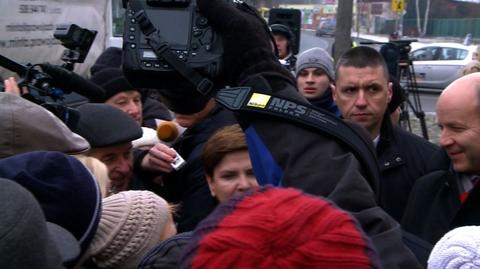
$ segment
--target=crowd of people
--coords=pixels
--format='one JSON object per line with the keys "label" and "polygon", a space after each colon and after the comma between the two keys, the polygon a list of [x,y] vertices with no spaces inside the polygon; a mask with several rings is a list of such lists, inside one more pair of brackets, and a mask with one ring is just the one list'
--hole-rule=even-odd
{"label": "crowd of people", "polygon": [[[231,111],[220,105],[213,97],[191,98],[196,87],[184,82],[179,90],[160,90],[155,98],[128,80],[122,69],[122,49],[107,48],[91,68],[90,81],[101,87],[105,93],[103,102],[83,104],[76,108],[78,119],[67,125],[44,107],[24,98],[29,89],[19,87],[13,77],[4,81],[5,92],[0,93],[0,185],[0,207],[4,217],[0,218],[0,268],[66,268],[85,269],[108,268],[406,268],[480,268],[479,250],[480,148],[480,72],[470,72],[449,85],[438,98],[437,117],[441,132],[439,146],[398,127],[398,114],[405,97],[399,81],[389,74],[389,65],[377,50],[366,46],[353,47],[335,61],[323,48],[312,48],[295,57],[289,48],[293,35],[286,25],[273,25],[270,32],[259,16],[221,0],[198,0],[199,9],[224,39],[224,67],[222,81],[234,91],[238,85],[254,91],[247,106],[259,106],[253,99],[261,95],[269,100],[280,97],[290,101],[282,109],[299,120],[274,112],[267,114],[252,110]],[[362,143],[362,152],[323,126],[313,127],[301,121],[303,111],[343,130],[357,143]],[[168,143],[155,136],[160,121],[173,121],[172,127],[185,129]]]}

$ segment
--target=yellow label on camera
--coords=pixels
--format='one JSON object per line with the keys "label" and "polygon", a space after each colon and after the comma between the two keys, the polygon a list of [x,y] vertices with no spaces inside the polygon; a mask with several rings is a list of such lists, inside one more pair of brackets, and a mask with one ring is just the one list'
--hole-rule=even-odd
{"label": "yellow label on camera", "polygon": [[267,104],[271,97],[270,95],[261,94],[257,93],[253,93],[250,99],[247,104],[247,106],[261,108],[265,108]]}

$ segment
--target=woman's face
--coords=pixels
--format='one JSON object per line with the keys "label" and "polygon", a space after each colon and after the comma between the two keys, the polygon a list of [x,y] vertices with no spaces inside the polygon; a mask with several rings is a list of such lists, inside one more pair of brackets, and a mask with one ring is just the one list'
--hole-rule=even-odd
{"label": "woman's face", "polygon": [[207,179],[212,196],[216,197],[220,203],[227,200],[233,196],[258,186],[258,184],[254,174],[249,156],[246,150],[226,154],[219,164],[214,168],[213,177],[207,176]]}

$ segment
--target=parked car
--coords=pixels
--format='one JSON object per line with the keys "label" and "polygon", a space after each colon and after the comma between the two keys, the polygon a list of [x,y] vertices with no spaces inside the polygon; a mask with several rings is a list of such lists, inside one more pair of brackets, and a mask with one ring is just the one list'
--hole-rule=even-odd
{"label": "parked car", "polygon": [[336,21],[332,20],[327,20],[319,23],[319,25],[316,30],[316,36],[323,36],[325,35],[330,36],[334,36],[335,34],[336,25]]}
{"label": "parked car", "polygon": [[477,46],[467,46],[455,43],[433,43],[431,44],[419,44],[409,54],[411,60],[412,60],[418,87],[423,88],[443,89],[456,79],[460,77],[463,67],[472,60]]}

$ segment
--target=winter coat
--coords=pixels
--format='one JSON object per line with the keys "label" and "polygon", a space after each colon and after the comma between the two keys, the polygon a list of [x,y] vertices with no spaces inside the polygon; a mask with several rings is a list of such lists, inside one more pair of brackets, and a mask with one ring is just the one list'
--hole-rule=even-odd
{"label": "winter coat", "polygon": [[[248,147],[255,175],[261,185],[268,184],[298,188],[310,194],[328,198],[341,208],[351,213],[358,221],[375,246],[384,268],[422,268],[410,250],[403,244],[400,225],[377,205],[378,182],[371,178],[366,178],[364,169],[351,150],[327,134],[295,122],[263,114],[242,112],[236,114],[238,121],[246,133]],[[288,97],[304,104],[308,103],[305,98],[301,96],[292,84],[274,74],[253,75],[241,85],[250,87],[256,91],[266,95],[271,94]]]}
{"label": "winter coat", "polygon": [[478,185],[472,190],[463,204],[460,202],[459,176],[451,167],[450,160],[444,151],[440,151],[433,159],[437,165],[436,169],[416,181],[409,198],[407,207],[402,220],[402,225],[405,230],[416,235],[433,244],[435,244],[444,234],[453,229],[461,226],[474,225],[480,225],[480,189]]}
{"label": "winter coat", "polygon": [[294,77],[295,73],[295,69],[296,65],[297,57],[291,53],[288,56],[281,60],[280,61],[280,62],[287,70],[291,72]]}
{"label": "winter coat", "polygon": [[193,230],[197,224],[211,212],[217,206],[217,201],[211,196],[206,179],[201,158],[203,147],[206,142],[215,131],[225,126],[235,124],[236,120],[231,112],[219,107],[217,107],[202,121],[186,130],[173,146],[177,153],[184,158],[187,164],[178,171],[175,171],[168,175],[165,175],[164,182],[168,190],[169,202],[179,203],[179,206],[175,221],[178,222],[177,228],[178,232],[183,232]]}
{"label": "winter coat", "polygon": [[391,124],[387,115],[382,125],[380,139],[376,149],[382,180],[382,206],[386,212],[398,221],[400,221],[406,206],[409,194],[416,180],[427,173],[427,165],[433,154],[439,150],[439,147],[420,137]]}
{"label": "winter coat", "polygon": [[193,232],[186,232],[184,233],[176,234],[176,235],[162,242],[156,246],[145,256],[137,268],[141,269],[178,269],[180,265],[183,254],[185,251],[192,238]]}
{"label": "winter coat", "polygon": [[336,115],[334,116],[340,117],[341,113],[338,108],[336,104],[333,100],[331,88],[329,86],[328,88],[325,92],[320,98],[314,99],[308,99],[308,100],[311,104],[315,106],[326,110],[334,114]]}

